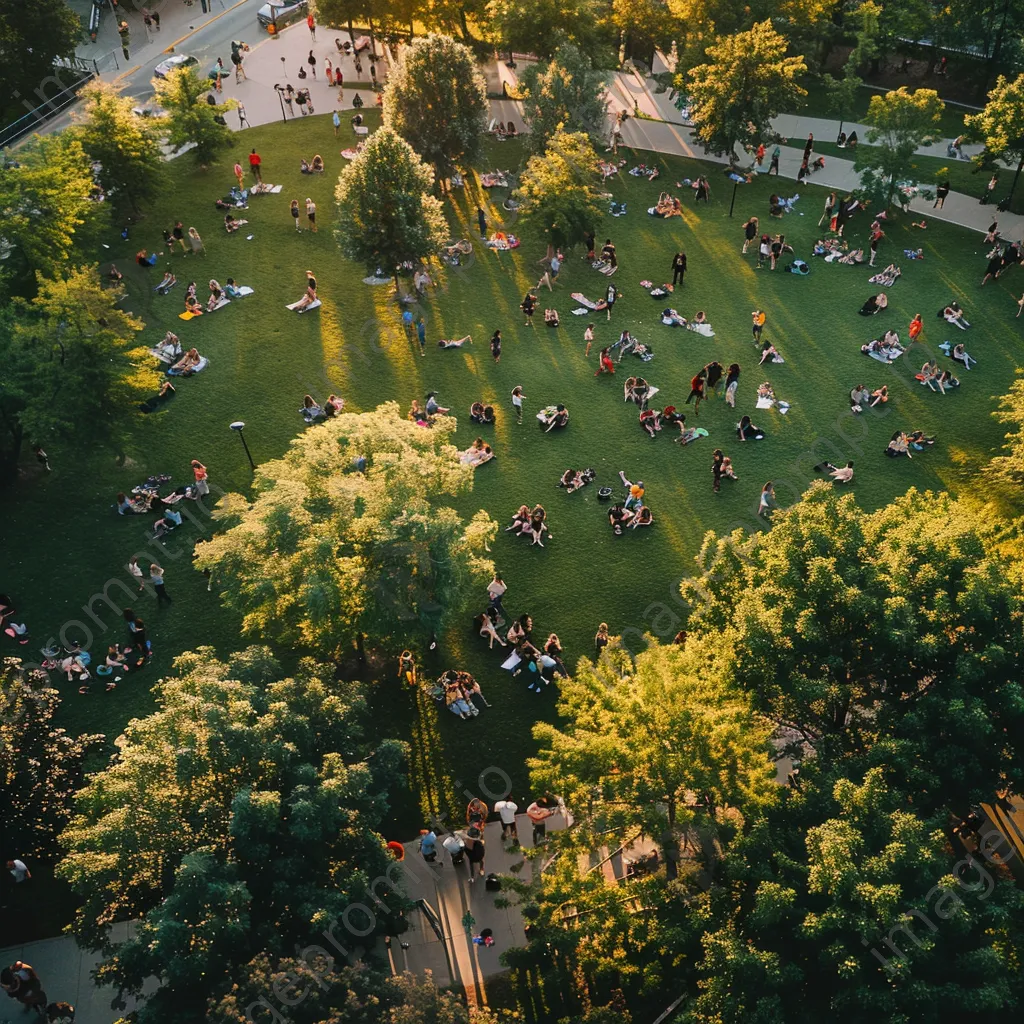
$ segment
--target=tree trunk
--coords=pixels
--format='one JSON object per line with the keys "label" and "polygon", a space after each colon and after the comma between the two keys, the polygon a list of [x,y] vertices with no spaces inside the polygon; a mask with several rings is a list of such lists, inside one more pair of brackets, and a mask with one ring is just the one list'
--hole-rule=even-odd
{"label": "tree trunk", "polygon": [[469,42],[472,37],[468,25],[468,23],[464,7],[460,7],[459,16],[462,35],[464,41]]}
{"label": "tree trunk", "polygon": [[347,23],[351,42],[354,52],[355,46],[355,41],[353,23],[351,18],[349,18]]}
{"label": "tree trunk", "polygon": [[[365,636],[360,630],[356,635],[356,644],[357,652],[360,663],[365,663],[366,659],[365,646]],[[396,286],[397,284],[397,274],[396,276]]]}

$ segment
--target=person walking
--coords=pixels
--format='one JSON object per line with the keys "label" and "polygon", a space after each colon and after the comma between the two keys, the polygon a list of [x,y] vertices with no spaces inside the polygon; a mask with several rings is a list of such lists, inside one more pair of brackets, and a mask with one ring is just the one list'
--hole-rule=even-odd
{"label": "person walking", "polygon": [[309,65],[311,74],[313,79],[316,80],[316,66],[317,62],[312,48],[309,52],[306,62]]}
{"label": "person walking", "polygon": [[881,240],[886,236],[880,226],[872,230],[870,238],[870,251],[869,266],[874,267],[878,249]]}
{"label": "person walking", "polygon": [[290,213],[293,219],[294,225],[297,232],[301,232],[300,221],[300,216],[299,201],[296,199],[292,199],[290,206]]}
{"label": "person walking", "polygon": [[715,449],[713,453],[712,467],[713,481],[713,493],[719,493],[721,486],[721,480],[723,472],[724,454],[721,449]]}
{"label": "person walking", "polygon": [[205,496],[209,494],[208,475],[207,469],[202,463],[197,460],[191,460],[191,466],[194,476],[196,494],[199,496]]}
{"label": "person walking", "polygon": [[687,258],[685,252],[677,252],[673,258],[672,264],[673,276],[672,283],[674,287],[677,284],[683,284],[684,278],[687,268]]}
{"label": "person walking", "polygon": [[156,563],[152,563],[150,567],[150,582],[153,587],[158,603],[171,603],[171,599],[167,593],[164,580],[165,570]]}
{"label": "person walking", "polygon": [[46,472],[52,472],[51,467],[48,460],[48,456],[41,446],[37,445],[34,448],[34,452],[37,462],[43,467]]}
{"label": "person walking", "polygon": [[244,171],[240,162],[236,162],[234,166],[234,171],[238,184],[239,190],[244,189]]}
{"label": "person walking", "polygon": [[335,137],[338,137],[341,122],[339,113],[335,110],[332,115],[332,122],[334,130]]}
{"label": "person walking", "polygon": [[921,334],[923,327],[922,315],[918,312],[909,324],[908,333],[910,341],[915,342]]}
{"label": "person walking", "polygon": [[986,186],[985,192],[979,201],[981,205],[987,205],[991,200],[998,181],[998,173],[993,173],[989,181]]}
{"label": "person walking", "polygon": [[235,69],[235,80],[237,85],[243,80],[247,79],[243,64],[243,54],[240,46],[236,48],[235,44],[232,44],[232,50],[230,59]]}
{"label": "person walking", "polygon": [[134,580],[138,581],[138,588],[140,592],[144,590],[143,573],[143,569],[138,563],[138,555],[131,557],[127,566],[128,571]]}
{"label": "person walking", "polygon": [[501,346],[502,342],[500,330],[496,330],[493,335],[490,341],[490,350],[495,362],[496,363],[500,362],[501,352]]}
{"label": "person walking", "polygon": [[507,586],[499,574],[495,572],[492,580],[488,586],[488,596],[492,605],[497,612],[500,618],[504,621],[507,617],[502,601],[503,597],[507,590]]}
{"label": "person walking", "polygon": [[512,403],[516,412],[517,420],[517,424],[521,425],[523,416],[523,405],[524,395],[522,386],[516,385],[511,392],[511,397]]}
{"label": "person walking", "polygon": [[812,133],[809,133],[805,145],[803,153],[803,159],[805,163],[808,162],[813,151],[814,141],[814,137]]}
{"label": "person walking", "polygon": [[619,294],[616,287],[613,283],[609,283],[606,293],[606,298],[607,320],[610,321],[612,310]]}
{"label": "person walking", "polygon": [[759,241],[758,248],[758,258],[756,268],[760,270],[770,258],[771,250],[771,237],[767,234],[762,234]]}
{"label": "person walking", "polygon": [[120,38],[123,56],[126,60],[130,59],[130,53],[129,49],[130,43],[130,30],[127,22],[123,20],[118,24],[118,33]]}
{"label": "person walking", "polygon": [[184,238],[185,231],[184,230],[183,224],[180,220],[175,223],[172,232],[173,236],[186,254],[188,250],[185,243]]}
{"label": "person walking", "polygon": [[777,144],[774,149],[771,157],[768,175],[770,175],[774,172],[777,177],[779,174],[779,161],[781,153],[780,147]]}
{"label": "person walking", "polygon": [[435,831],[428,829],[420,829],[420,851],[424,861],[431,864],[437,861],[438,852],[437,849],[437,837]]}
{"label": "person walking", "polygon": [[316,30],[316,24],[314,16],[312,12],[308,12],[306,22],[311,36],[311,40],[315,42],[316,38],[315,32]]}
{"label": "person walking", "polygon": [[316,205],[310,197],[307,197],[305,204],[308,222],[311,232],[317,233],[318,229],[316,221]]}
{"label": "person walking", "polygon": [[742,248],[742,254],[746,254],[749,246],[757,237],[759,229],[759,222],[757,216],[752,216],[744,225],[744,240]]}
{"label": "person walking", "polygon": [[950,183],[948,179],[937,186],[936,191],[936,198],[932,209],[942,209],[950,190]]}
{"label": "person walking", "polygon": [[761,337],[766,320],[766,313],[757,308],[752,313],[752,332],[755,345],[761,345]]}
{"label": "person walking", "polygon": [[262,161],[260,156],[253,147],[249,156],[250,169],[254,179],[258,183],[262,183],[262,173],[261,169]]}
{"label": "person walking", "polygon": [[200,235],[195,227],[189,227],[188,232],[189,240],[192,252],[197,255],[201,253],[205,256],[205,248],[202,239]]}
{"label": "person walking", "polygon": [[421,358],[425,356],[425,340],[426,336],[425,329],[425,324],[422,314],[416,319],[416,328]]}

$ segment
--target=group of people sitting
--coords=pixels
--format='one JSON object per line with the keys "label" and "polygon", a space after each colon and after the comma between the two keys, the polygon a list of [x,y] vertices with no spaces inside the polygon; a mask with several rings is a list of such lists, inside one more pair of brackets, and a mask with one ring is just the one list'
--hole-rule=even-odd
{"label": "group of people sitting", "polygon": [[567,493],[572,493],[592,482],[596,479],[596,472],[591,467],[583,470],[568,469],[564,471],[560,478],[558,486],[565,489]]}
{"label": "group of people sitting", "polygon": [[644,378],[637,376],[629,376],[624,383],[624,402],[632,402],[644,409],[648,400],[654,394],[654,389]]}
{"label": "group of people sitting", "polygon": [[332,393],[326,402],[322,405],[315,400],[310,394],[305,394],[300,413],[307,424],[312,424],[336,417],[344,409],[344,400]]}
{"label": "group of people sitting", "polygon": [[873,339],[866,344],[861,346],[862,353],[888,365],[904,354],[905,350],[901,343],[898,333],[890,328],[881,339]]}
{"label": "group of people sitting", "polygon": [[505,532],[512,532],[518,536],[531,536],[533,545],[545,546],[541,539],[546,532],[551,539],[546,520],[546,511],[542,505],[536,504],[532,510],[526,505],[521,505],[515,514],[509,527],[505,528]]}
{"label": "group of people sitting", "polygon": [[888,401],[888,394],[887,385],[883,385],[879,388],[870,391],[864,384],[858,384],[851,391],[850,396],[851,412],[859,414],[866,408],[873,408]]}
{"label": "group of people sitting", "polygon": [[463,719],[477,716],[479,712],[476,702],[482,703],[486,708],[491,706],[486,700],[476,679],[468,672],[450,669],[445,671],[437,681],[439,692],[443,692],[444,703],[449,710]]}
{"label": "group of people sitting", "polygon": [[642,505],[635,508],[628,508],[620,503],[611,507],[608,512],[608,521],[615,535],[621,536],[625,529],[633,529],[653,525],[653,514],[649,507]]}
{"label": "group of people sitting", "polygon": [[566,407],[560,403],[555,405],[548,406],[543,409],[537,414],[537,418],[546,433],[556,428],[560,429],[566,427],[569,421],[569,413]]}
{"label": "group of people sitting", "polygon": [[927,447],[934,445],[936,438],[927,436],[919,430],[909,432],[899,431],[894,433],[884,453],[888,457],[894,458],[903,457],[911,458],[910,449],[920,451]]}
{"label": "group of people sitting", "polygon": [[173,376],[190,376],[205,368],[208,362],[207,358],[200,355],[194,346],[184,353],[181,358],[167,369],[167,374]]}
{"label": "group of people sitting", "polygon": [[325,168],[323,159],[318,153],[313,157],[311,162],[307,162],[304,157],[300,159],[300,173],[309,174],[323,173]]}
{"label": "group of people sitting", "polygon": [[667,218],[675,216],[682,216],[682,208],[680,200],[672,196],[666,192],[661,192],[658,200],[655,206],[648,209],[648,213],[653,216],[661,218]]}
{"label": "group of people sitting", "polygon": [[496,456],[490,445],[485,443],[481,437],[477,437],[469,447],[459,453],[460,462],[473,468],[492,460]]}
{"label": "group of people sitting", "polygon": [[493,425],[495,422],[495,410],[493,405],[485,404],[480,401],[472,402],[469,412],[471,421],[480,424]]}
{"label": "group of people sitting", "polygon": [[503,122],[496,122],[492,121],[488,131],[500,140],[511,138],[516,138],[519,134],[514,122],[510,119],[507,123]]}
{"label": "group of people sitting", "polygon": [[947,390],[960,386],[960,381],[949,371],[940,369],[934,360],[929,360],[924,363],[916,378],[923,386],[927,386],[930,390],[945,394]]}
{"label": "group of people sitting", "polygon": [[436,417],[440,415],[447,415],[451,409],[447,407],[441,407],[437,401],[437,392],[428,392],[423,406],[414,398],[406,418],[420,426],[427,427],[432,427]]}

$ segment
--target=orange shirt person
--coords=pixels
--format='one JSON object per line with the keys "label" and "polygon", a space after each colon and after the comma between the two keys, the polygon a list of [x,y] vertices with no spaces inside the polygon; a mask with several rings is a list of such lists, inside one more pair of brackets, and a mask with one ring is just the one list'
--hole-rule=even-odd
{"label": "orange shirt person", "polygon": [[909,337],[912,342],[917,340],[923,328],[922,318],[920,313],[917,313],[909,325]]}

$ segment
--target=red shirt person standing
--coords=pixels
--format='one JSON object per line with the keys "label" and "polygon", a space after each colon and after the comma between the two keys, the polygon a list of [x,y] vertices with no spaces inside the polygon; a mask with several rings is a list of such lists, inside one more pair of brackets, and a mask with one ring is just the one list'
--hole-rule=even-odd
{"label": "red shirt person standing", "polygon": [[258,183],[262,183],[261,168],[261,158],[254,147],[249,156],[249,164],[254,180]]}

